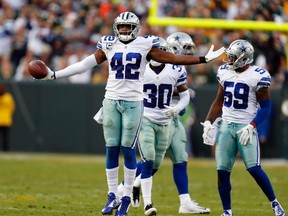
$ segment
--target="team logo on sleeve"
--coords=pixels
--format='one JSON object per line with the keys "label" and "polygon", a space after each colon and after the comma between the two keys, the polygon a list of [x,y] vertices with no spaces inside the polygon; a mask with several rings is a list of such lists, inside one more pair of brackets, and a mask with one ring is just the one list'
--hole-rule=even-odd
{"label": "team logo on sleeve", "polygon": [[107,50],[111,50],[113,45],[112,43],[108,43],[107,42],[106,47]]}

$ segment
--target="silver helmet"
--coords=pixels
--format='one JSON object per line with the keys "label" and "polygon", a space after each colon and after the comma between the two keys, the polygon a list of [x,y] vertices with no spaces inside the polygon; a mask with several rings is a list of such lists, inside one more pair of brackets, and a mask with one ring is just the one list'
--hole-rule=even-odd
{"label": "silver helmet", "polygon": [[169,46],[165,39],[164,39],[160,37],[159,38],[159,48],[164,51],[168,51],[169,53],[170,49]]}
{"label": "silver helmet", "polygon": [[[121,41],[129,41],[135,39],[138,35],[140,28],[140,23],[139,19],[134,13],[130,12],[124,12],[117,16],[114,21],[113,28],[115,34],[119,39]],[[129,31],[119,31],[119,26],[121,25],[130,25],[131,27]]]}
{"label": "silver helmet", "polygon": [[[160,50],[170,52],[170,49],[167,42],[166,41],[166,40],[160,37],[159,38],[159,49],[162,49]],[[161,65],[163,63],[160,63],[151,59],[150,62],[151,65],[156,67]]]}
{"label": "silver helmet", "polygon": [[244,67],[244,66],[253,62],[254,49],[253,47],[248,41],[240,39],[241,40],[236,40],[232,42],[226,50],[225,52],[228,58],[224,59],[225,64],[226,62],[231,68],[231,69],[235,70],[235,69]]}
{"label": "silver helmet", "polygon": [[181,32],[176,32],[167,37],[167,42],[170,48],[174,54],[179,55],[194,55],[196,51],[195,50],[196,47],[195,44],[192,39],[187,33]]}

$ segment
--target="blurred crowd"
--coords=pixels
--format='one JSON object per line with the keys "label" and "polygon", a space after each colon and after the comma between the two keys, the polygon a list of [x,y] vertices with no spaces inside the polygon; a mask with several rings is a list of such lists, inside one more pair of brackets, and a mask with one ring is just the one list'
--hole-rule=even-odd
{"label": "blurred crowd", "polygon": [[[187,32],[193,39],[197,48],[197,55],[204,55],[212,43],[217,48],[228,45],[231,41],[240,38],[249,40],[255,48],[255,64],[267,68],[273,78],[273,87],[280,87],[287,72],[285,43],[287,39],[285,33],[243,30],[222,30],[220,25],[218,30],[212,29],[204,29],[184,28],[172,26],[164,27],[149,26],[147,22],[150,2],[145,0],[15,0],[0,0],[0,80],[32,81],[27,70],[27,64],[34,59],[42,59],[52,70],[58,70],[82,59],[96,51],[96,45],[102,35],[113,34],[112,26],[115,16],[124,11],[132,11],[140,18],[141,24],[140,35],[152,34],[165,38],[170,34],[177,31]],[[277,23],[288,22],[288,1],[282,0],[159,0],[158,16],[188,17],[195,18],[211,18],[231,20],[235,19],[272,21]],[[220,59],[210,64],[201,64],[188,67],[190,85],[198,85],[208,84],[217,82],[215,78],[217,67],[224,62]],[[107,63],[96,67],[92,70],[82,74],[60,80],[57,82],[85,83],[105,83],[108,75]]]}

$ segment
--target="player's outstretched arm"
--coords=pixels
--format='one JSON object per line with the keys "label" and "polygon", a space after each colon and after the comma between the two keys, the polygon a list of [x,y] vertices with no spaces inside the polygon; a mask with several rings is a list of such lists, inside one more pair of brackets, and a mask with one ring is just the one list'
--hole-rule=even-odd
{"label": "player's outstretched arm", "polygon": [[[54,79],[59,78],[68,77],[73,75],[82,73],[92,68],[97,65],[97,62],[95,58],[94,54],[92,54],[81,61],[68,66],[68,67],[65,68],[57,71],[55,71]],[[52,71],[48,68],[48,71]]]}
{"label": "player's outstretched arm", "polygon": [[158,62],[164,63],[168,63],[178,65],[191,65],[196,64],[207,63],[219,57],[225,52],[225,48],[223,47],[215,51],[213,51],[214,49],[214,45],[212,45],[206,55],[198,57],[189,55],[176,55],[172,53],[163,51],[157,48],[152,48],[149,53],[148,58],[148,60],[152,59]]}
{"label": "player's outstretched arm", "polygon": [[100,49],[95,52],[95,53],[90,55],[84,59],[65,68],[57,71],[52,71],[47,65],[48,75],[42,80],[46,80],[67,77],[77,74],[83,73],[88,70],[92,68],[98,64],[100,64],[104,61],[106,60],[106,56],[104,52]]}

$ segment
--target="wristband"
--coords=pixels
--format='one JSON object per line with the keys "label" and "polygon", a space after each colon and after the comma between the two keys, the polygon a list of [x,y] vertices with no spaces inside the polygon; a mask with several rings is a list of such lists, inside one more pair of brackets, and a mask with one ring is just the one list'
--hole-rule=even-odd
{"label": "wristband", "polygon": [[207,63],[206,58],[202,56],[199,57],[200,63]]}
{"label": "wristband", "polygon": [[257,127],[256,123],[252,121],[252,122],[249,123],[255,128]]}

